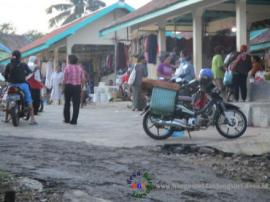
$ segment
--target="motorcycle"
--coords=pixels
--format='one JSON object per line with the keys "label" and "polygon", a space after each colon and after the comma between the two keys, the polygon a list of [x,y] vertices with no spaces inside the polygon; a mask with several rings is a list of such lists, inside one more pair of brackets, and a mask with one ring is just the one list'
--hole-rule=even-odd
{"label": "motorcycle", "polygon": [[[219,133],[226,138],[232,139],[233,138],[237,138],[243,135],[247,128],[247,119],[241,110],[233,104],[225,103],[218,90],[212,83],[204,86],[200,83],[198,91],[193,95],[189,101],[183,101],[183,97],[176,95],[180,92],[169,92],[166,97],[163,92],[162,98],[155,95],[161,94],[162,89],[156,88],[156,92],[153,91],[151,99],[152,107],[149,103],[144,111],[143,124],[143,128],[147,135],[156,140],[162,140],[170,137],[176,131],[187,131],[190,137],[190,132],[208,128],[212,125],[214,125]],[[164,110],[164,102],[171,105],[169,109]],[[188,107],[182,103],[185,102],[193,103]],[[195,103],[200,103],[199,107],[194,107]],[[155,102],[159,104],[155,106]],[[152,97],[154,92],[154,98]]]}
{"label": "motorcycle", "polygon": [[30,112],[28,107],[25,106],[24,101],[24,95],[23,91],[19,88],[15,87],[10,87],[7,89],[6,106],[6,113],[11,116],[10,117],[12,121],[13,126],[16,127],[19,125],[20,119],[21,118],[25,118],[25,120],[28,120],[30,116]]}

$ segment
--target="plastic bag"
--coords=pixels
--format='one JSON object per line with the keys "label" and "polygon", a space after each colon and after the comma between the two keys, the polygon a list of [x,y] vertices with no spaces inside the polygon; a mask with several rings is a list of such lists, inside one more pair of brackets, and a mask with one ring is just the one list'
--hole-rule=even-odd
{"label": "plastic bag", "polygon": [[265,80],[264,73],[263,71],[258,71],[257,73],[256,71],[255,77],[255,81],[264,81]]}
{"label": "plastic bag", "polygon": [[129,77],[128,83],[129,85],[133,85],[135,81],[136,77],[136,71],[135,67],[134,67]]}
{"label": "plastic bag", "polygon": [[225,73],[223,83],[225,86],[231,85],[233,81],[233,75],[231,70],[227,70]]}

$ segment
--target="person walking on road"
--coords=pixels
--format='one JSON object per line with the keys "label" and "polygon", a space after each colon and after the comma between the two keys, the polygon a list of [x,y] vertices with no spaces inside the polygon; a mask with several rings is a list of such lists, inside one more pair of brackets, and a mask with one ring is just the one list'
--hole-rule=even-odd
{"label": "person walking on road", "polygon": [[[73,55],[68,55],[69,64],[65,67],[64,72],[64,94],[65,98],[64,113],[64,121],[65,123],[69,123],[73,125],[77,125],[77,121],[80,107],[81,91],[83,85],[84,79],[84,72],[82,68],[78,63],[78,59],[77,56]],[[73,104],[73,115],[71,120],[70,117],[70,110],[71,100]]]}

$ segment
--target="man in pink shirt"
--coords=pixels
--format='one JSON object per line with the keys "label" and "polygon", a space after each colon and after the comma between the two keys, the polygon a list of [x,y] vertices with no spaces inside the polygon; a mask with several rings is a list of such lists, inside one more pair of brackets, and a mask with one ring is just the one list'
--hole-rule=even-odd
{"label": "man in pink shirt", "polygon": [[[64,112],[64,121],[65,123],[69,123],[73,125],[77,125],[77,121],[79,113],[81,94],[81,90],[85,79],[84,78],[84,72],[82,68],[78,63],[78,58],[74,55],[69,55],[68,60],[69,60],[69,64],[65,67],[64,72],[64,87],[65,85],[64,92],[65,99]],[[70,118],[70,104],[72,100],[73,106],[73,115],[71,121]]]}

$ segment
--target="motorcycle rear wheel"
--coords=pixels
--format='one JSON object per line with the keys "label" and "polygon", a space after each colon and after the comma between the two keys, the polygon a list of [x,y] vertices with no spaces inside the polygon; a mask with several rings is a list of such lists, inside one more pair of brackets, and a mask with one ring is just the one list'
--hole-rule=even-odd
{"label": "motorcycle rear wheel", "polygon": [[19,119],[18,110],[18,106],[16,105],[15,107],[11,108],[10,113],[12,121],[13,126],[16,127],[19,125]]}
{"label": "motorcycle rear wheel", "polygon": [[[172,135],[174,131],[171,127],[167,126],[161,126],[154,123],[153,124],[153,119],[158,117],[154,117],[151,113],[152,112],[148,112],[144,115],[143,122],[143,126],[144,130],[148,136],[156,140],[163,140],[168,138]],[[151,130],[152,129],[154,130]]]}
{"label": "motorcycle rear wheel", "polygon": [[226,111],[229,115],[229,119],[231,120],[232,124],[229,124],[224,115],[225,114],[219,113],[216,120],[216,128],[220,134],[226,138],[230,139],[234,139],[239,137],[243,135],[245,132],[247,128],[247,121],[246,117],[243,113],[243,112],[238,109],[234,108],[233,109],[229,109]]}

